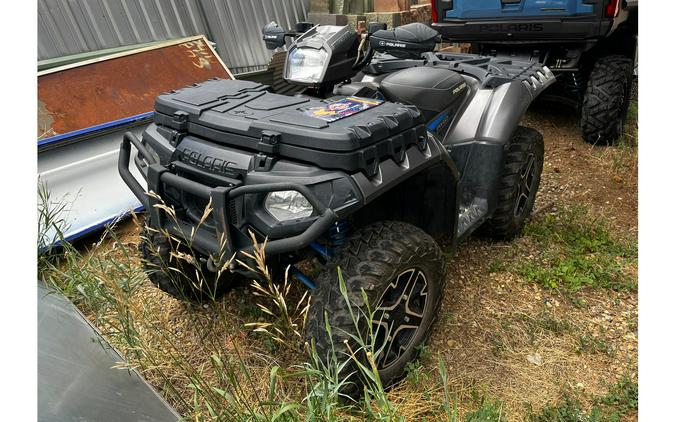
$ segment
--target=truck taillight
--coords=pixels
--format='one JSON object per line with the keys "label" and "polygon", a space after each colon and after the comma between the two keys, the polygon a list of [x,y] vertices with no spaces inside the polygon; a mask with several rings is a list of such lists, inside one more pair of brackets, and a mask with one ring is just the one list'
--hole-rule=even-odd
{"label": "truck taillight", "polygon": [[438,5],[438,0],[432,0],[431,3],[432,22],[436,22],[435,23],[439,22],[438,17],[438,13],[437,9]]}
{"label": "truck taillight", "polygon": [[606,7],[605,12],[605,17],[608,18],[614,18],[617,12],[619,0],[609,0]]}

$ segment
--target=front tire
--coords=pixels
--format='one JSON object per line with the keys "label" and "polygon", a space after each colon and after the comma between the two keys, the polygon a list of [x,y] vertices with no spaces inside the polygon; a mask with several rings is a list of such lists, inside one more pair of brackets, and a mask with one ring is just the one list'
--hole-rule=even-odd
{"label": "front tire", "polygon": [[492,217],[483,224],[480,229],[482,233],[496,239],[505,240],[511,239],[521,232],[532,210],[540,183],[544,157],[544,143],[542,135],[534,129],[519,126],[506,148],[502,175],[499,182],[498,201],[496,209]]}
{"label": "front tire", "polygon": [[583,139],[588,143],[603,145],[611,145],[621,136],[626,118],[631,96],[634,69],[633,62],[630,58],[619,55],[610,55],[597,60],[590,74],[582,106],[581,125]]}
{"label": "front tire", "polygon": [[[362,294],[362,289],[370,306],[374,310],[372,332],[377,334],[374,341],[376,350],[384,346],[384,352],[378,355],[376,363],[382,384],[386,387],[403,376],[406,364],[417,357],[420,347],[430,334],[431,327],[438,313],[446,275],[446,260],[439,246],[427,233],[412,225],[399,222],[379,222],[360,229],[337,252],[317,279],[317,289],[312,293],[311,305],[307,316],[306,337],[314,340],[318,356],[325,364],[330,361],[334,351],[338,364],[345,363],[340,376],[349,377],[341,393],[357,398],[362,392],[364,382],[353,359],[358,359],[367,366],[365,354],[358,350],[359,346],[351,336],[360,336],[369,343],[368,327],[362,314],[357,324],[352,319],[346,302],[340,290],[337,268],[341,270],[348,300],[357,314],[367,309]],[[331,336],[326,329],[326,322],[330,327]]]}

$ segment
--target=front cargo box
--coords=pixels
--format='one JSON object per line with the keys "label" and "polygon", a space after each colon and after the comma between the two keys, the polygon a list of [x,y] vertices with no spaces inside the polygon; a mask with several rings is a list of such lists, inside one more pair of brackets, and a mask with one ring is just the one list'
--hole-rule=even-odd
{"label": "front cargo box", "polygon": [[215,142],[316,164],[325,168],[334,168],[350,171],[363,171],[370,175],[375,174],[380,161],[387,158],[402,161],[408,148],[412,145],[425,146],[427,136],[423,118],[416,107],[366,98],[348,97],[333,97],[324,101],[304,96],[288,96],[271,93],[268,86],[248,81],[213,79],[156,97],[155,121],[158,125]]}

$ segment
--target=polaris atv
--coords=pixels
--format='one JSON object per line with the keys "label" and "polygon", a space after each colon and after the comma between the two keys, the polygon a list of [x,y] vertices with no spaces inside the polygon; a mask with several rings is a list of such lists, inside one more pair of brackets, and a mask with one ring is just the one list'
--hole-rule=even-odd
{"label": "polaris atv", "polygon": [[[305,332],[323,359],[334,346],[339,358],[348,359],[346,340],[369,327],[353,322],[337,281],[340,267],[352,307],[365,307],[363,292],[374,312],[378,370],[385,385],[401,377],[406,363],[414,359],[438,313],[446,277],[446,257],[436,239],[444,238],[451,249],[477,229],[496,238],[510,238],[520,232],[533,206],[542,171],[544,144],[538,131],[517,125],[532,100],[555,79],[547,68],[536,63],[432,52],[439,38],[437,32],[417,22],[388,31],[374,23],[366,34],[357,34],[351,27],[298,25],[298,31],[288,34],[273,22],[263,29],[268,48],[283,46],[286,36],[293,36],[285,67],[285,80],[306,87],[301,95],[288,96],[271,93],[269,87],[255,82],[213,79],[157,97],[154,121],[139,139],[128,132],[122,144],[119,161],[121,176],[148,211],[141,246],[150,280],[167,293],[181,298],[184,292],[230,284],[234,276],[256,277],[248,255],[255,250],[250,234],[265,240],[265,255],[272,272],[282,276],[287,268],[312,291]],[[173,239],[192,246],[197,254],[195,262],[210,277],[198,287],[194,269],[183,270],[172,250]],[[309,258],[319,260],[322,270],[312,279],[294,265]],[[139,151],[134,161],[147,181],[147,190],[129,172],[131,144]],[[214,211],[207,216],[203,212],[209,201]],[[354,380],[351,391],[359,391],[359,379]],[[353,363],[347,365],[344,374],[353,372]],[[227,258],[234,255],[245,265]],[[324,327],[331,325],[332,339]]]}
{"label": "polaris atv", "polygon": [[491,56],[537,62],[548,66],[559,81],[543,96],[560,103],[565,103],[581,111],[580,125],[585,142],[597,144],[611,144],[621,136],[630,103],[637,46],[638,21],[637,0],[434,0],[432,4],[432,24],[448,41],[471,42],[473,52]]}

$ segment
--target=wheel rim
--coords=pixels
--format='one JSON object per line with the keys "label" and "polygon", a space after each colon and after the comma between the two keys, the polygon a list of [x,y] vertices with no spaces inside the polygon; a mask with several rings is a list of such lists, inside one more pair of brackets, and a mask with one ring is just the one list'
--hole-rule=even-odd
{"label": "wheel rim", "polygon": [[373,331],[375,335],[375,349],[383,351],[378,355],[377,364],[379,369],[385,369],[395,364],[409,348],[421,325],[427,304],[427,289],[428,285],[426,275],[418,267],[402,271],[389,285],[382,296],[373,316]]}
{"label": "wheel rim", "polygon": [[519,179],[516,190],[516,201],[514,211],[514,215],[518,217],[522,216],[526,208],[529,197],[530,198],[533,188],[536,170],[535,161],[535,157],[533,153],[530,153],[526,161],[521,170]]}

